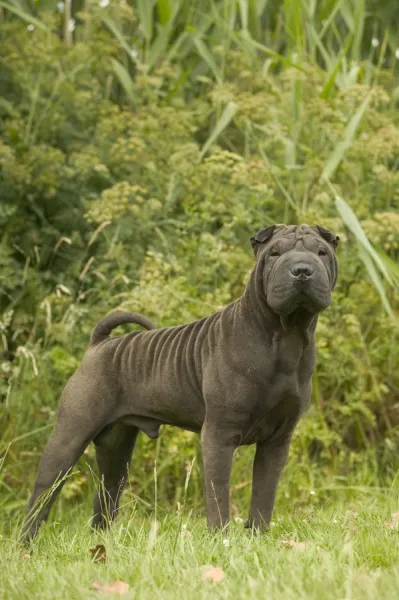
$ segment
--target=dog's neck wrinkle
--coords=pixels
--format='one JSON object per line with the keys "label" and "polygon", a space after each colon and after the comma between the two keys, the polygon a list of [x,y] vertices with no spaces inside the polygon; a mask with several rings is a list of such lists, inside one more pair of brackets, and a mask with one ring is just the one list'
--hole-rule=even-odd
{"label": "dog's neck wrinkle", "polygon": [[276,328],[281,328],[279,317],[271,309],[268,305],[263,286],[263,273],[258,262],[250,275],[249,279],[243,294],[240,300],[240,307],[246,317],[252,320],[255,319],[261,328],[265,328],[269,331]]}
{"label": "dog's neck wrinkle", "polygon": [[303,338],[305,347],[309,345],[311,337],[315,330],[318,318],[318,314],[307,313],[306,311],[296,311],[289,315],[283,317],[276,314],[268,305],[263,286],[263,266],[257,263],[250,276],[243,294],[239,301],[240,308],[247,317],[256,319],[261,328],[265,329],[274,336],[281,337],[289,335],[295,330],[298,330]]}
{"label": "dog's neck wrinkle", "polygon": [[311,338],[315,331],[318,319],[318,314],[313,314],[300,310],[300,309],[289,315],[280,317],[280,320],[283,331],[288,334],[297,329],[303,338],[305,350],[309,346]]}

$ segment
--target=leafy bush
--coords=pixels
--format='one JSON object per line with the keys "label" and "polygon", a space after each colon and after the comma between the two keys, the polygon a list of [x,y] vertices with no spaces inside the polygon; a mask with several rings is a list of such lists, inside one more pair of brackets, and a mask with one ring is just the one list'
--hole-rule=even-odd
{"label": "leafy bush", "polygon": [[[117,1],[104,11],[96,6],[78,14],[74,43],[59,36],[62,15],[43,11],[34,29],[19,19],[7,18],[0,28],[2,91],[0,135],[0,180],[2,241],[0,248],[0,331],[4,349],[1,367],[2,414],[0,424],[0,449],[8,452],[2,468],[3,507],[12,510],[23,504],[63,386],[84,353],[93,324],[110,310],[119,307],[143,312],[162,326],[191,321],[219,309],[242,293],[253,259],[248,239],[259,227],[276,222],[319,222],[342,236],[339,258],[341,274],[333,305],[321,318],[317,334],[319,351],[312,406],[297,430],[281,495],[298,494],[305,500],[311,488],[337,479],[365,482],[391,476],[397,467],[399,334],[396,320],[381,306],[381,294],[393,312],[397,303],[398,217],[398,123],[394,73],[359,59],[348,73],[342,59],[322,69],[311,51],[300,63],[281,54],[265,62],[264,47],[252,37],[247,45],[232,32],[212,47],[213,36],[182,41],[182,51],[162,60],[175,41],[172,35],[155,61],[151,60],[148,32],[131,6]],[[156,444],[161,496],[172,504],[180,499],[189,461],[199,453],[196,436],[169,428]],[[154,443],[144,438],[138,450],[140,468],[132,470],[132,491],[152,502]],[[334,194],[341,196],[352,206],[377,252],[375,263],[337,211]],[[236,479],[247,482],[251,450],[240,448]],[[91,483],[84,477],[65,488],[65,502]],[[192,475],[192,497],[198,502],[200,458]],[[378,258],[392,286],[385,289],[378,273]],[[138,52],[127,58],[128,34]],[[80,464],[94,466],[90,448]],[[181,31],[176,15],[174,35]]]}

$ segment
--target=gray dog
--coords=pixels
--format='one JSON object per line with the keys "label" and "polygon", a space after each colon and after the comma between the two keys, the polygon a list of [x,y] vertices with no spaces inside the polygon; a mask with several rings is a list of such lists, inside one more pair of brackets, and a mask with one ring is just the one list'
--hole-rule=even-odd
{"label": "gray dog", "polygon": [[[319,313],[331,304],[331,293],[337,281],[337,264],[335,251],[339,238],[320,226],[270,226],[259,231],[251,241],[257,260],[242,297],[228,305],[224,310],[187,325],[157,329],[142,315],[117,311],[99,322],[92,333],[90,345],[81,365],[68,382],[62,395],[55,427],[42,456],[33,493],[29,502],[23,532],[24,539],[32,537],[46,518],[64,478],[90,442],[94,441],[103,490],[99,491],[94,501],[93,525],[101,527],[116,514],[136,439],[140,430],[152,438],[158,438],[160,425],[169,424],[200,433],[202,441],[208,526],[212,528],[223,528],[229,520],[229,482],[233,453],[238,446],[256,443],[251,506],[247,526],[263,529],[270,521],[277,485],[286,460],[293,430],[309,402],[315,359],[314,334]],[[139,324],[152,331],[134,332],[118,337],[109,337],[111,329],[128,322]],[[47,497],[44,506],[37,502],[39,498]]]}

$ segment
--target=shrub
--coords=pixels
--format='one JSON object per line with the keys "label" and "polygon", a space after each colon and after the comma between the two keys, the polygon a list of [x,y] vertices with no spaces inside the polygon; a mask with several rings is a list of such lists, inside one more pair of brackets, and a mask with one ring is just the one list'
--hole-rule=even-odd
{"label": "shrub", "polygon": [[[353,206],[370,240],[394,262],[398,259],[397,209],[399,204],[397,160],[399,132],[392,73],[382,72],[380,85],[365,82],[366,67],[358,66],[358,77],[327,89],[330,75],[305,60],[301,67],[267,68],[261,53],[247,51],[239,42],[214,48],[214,69],[224,77],[210,77],[203,67],[188,67],[193,57],[160,61],[150,67],[141,57],[115,72],[115,60],[121,59],[118,40],[104,24],[98,7],[80,15],[79,40],[67,47],[57,34],[58,18],[51,13],[41,15],[47,28],[30,31],[22,21],[6,21],[0,30],[2,52],[3,119],[0,125],[0,221],[3,231],[0,249],[0,304],[3,315],[0,326],[4,349],[1,366],[3,403],[0,425],[0,445],[4,452],[12,441],[0,475],[5,494],[4,506],[12,510],[23,503],[63,386],[84,353],[93,324],[109,310],[121,307],[143,312],[163,327],[193,320],[215,311],[241,294],[253,261],[248,239],[259,227],[275,222],[318,222],[334,230],[344,240],[339,250],[340,276],[333,307],[321,316],[317,337],[319,351],[311,408],[297,431],[281,495],[301,492],[306,500],[309,487],[335,477],[361,479],[366,474],[358,465],[367,464],[376,479],[390,476],[397,467],[398,397],[398,328],[381,305],[380,295],[359,255],[357,241],[338,216],[330,186],[321,175],[348,134],[348,124],[368,95],[370,103],[336,167],[330,170],[333,188]],[[198,451],[196,436],[171,429],[163,432],[157,446],[158,466],[166,476],[160,490],[165,502],[176,503],[182,491],[187,464]],[[137,451],[145,467],[133,472],[133,490],[152,498],[153,443],[145,438]],[[111,16],[132,29],[139,48],[145,43],[132,10],[116,2]],[[239,449],[238,476],[246,481],[250,449]],[[66,499],[88,484],[83,477],[76,488],[66,488]],[[397,291],[387,291],[391,305],[396,307]],[[198,469],[194,470],[192,487],[199,490]],[[93,463],[90,449],[80,464]]]}

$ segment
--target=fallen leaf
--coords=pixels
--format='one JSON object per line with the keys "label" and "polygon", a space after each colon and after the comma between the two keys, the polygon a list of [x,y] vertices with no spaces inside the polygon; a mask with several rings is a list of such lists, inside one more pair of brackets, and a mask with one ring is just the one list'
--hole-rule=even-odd
{"label": "fallen leaf", "polygon": [[93,588],[102,593],[112,593],[120,595],[126,594],[129,590],[130,585],[125,582],[121,581],[117,581],[109,583],[110,584],[103,585],[97,581],[92,582],[92,588]]}
{"label": "fallen leaf", "polygon": [[99,591],[104,591],[104,587],[98,581],[94,581],[92,584],[92,588],[93,588]]}
{"label": "fallen leaf", "polygon": [[384,525],[389,528],[394,530],[399,529],[399,513],[392,513],[391,516],[392,520],[387,522],[384,522]]}
{"label": "fallen leaf", "polygon": [[306,550],[307,548],[311,546],[311,542],[309,541],[304,541],[298,542],[292,539],[288,539],[290,540],[283,541],[282,543],[287,546],[293,548],[297,550],[302,551]]}
{"label": "fallen leaf", "polygon": [[97,544],[96,546],[90,549],[90,553],[92,554],[92,558],[94,562],[101,563],[105,563],[107,558],[105,545],[101,544]]}
{"label": "fallen leaf", "polygon": [[117,581],[115,582],[111,582],[107,587],[107,591],[112,593],[116,593],[120,595],[124,595],[125,594],[129,591],[129,587],[130,587],[128,583],[121,581]]}
{"label": "fallen leaf", "polygon": [[203,578],[207,580],[213,581],[213,582],[218,584],[222,582],[224,579],[224,573],[222,568],[220,567],[205,566],[204,569],[203,574]]}

